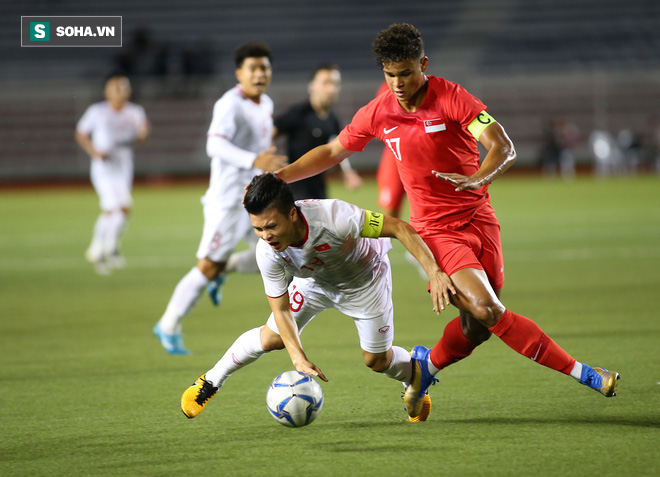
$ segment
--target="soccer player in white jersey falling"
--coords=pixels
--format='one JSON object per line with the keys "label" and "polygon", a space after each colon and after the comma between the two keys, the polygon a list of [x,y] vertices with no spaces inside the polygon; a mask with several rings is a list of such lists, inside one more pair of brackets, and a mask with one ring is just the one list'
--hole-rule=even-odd
{"label": "soccer player in white jersey falling", "polygon": [[132,147],[135,142],[145,142],[149,133],[149,125],[143,107],[129,101],[131,93],[130,81],[123,76],[113,76],[107,80],[105,87],[106,100],[89,106],[77,124],[75,138],[80,147],[91,157],[91,180],[100,200],[101,213],[95,224],[92,241],[85,255],[86,259],[94,265],[96,271],[101,274],[108,274],[111,268],[121,268],[124,264],[124,260],[119,253],[119,243],[121,235],[126,225],[132,204],[133,162],[133,151]]}
{"label": "soccer player in white jersey falling", "polygon": [[[294,201],[289,187],[273,174],[263,174],[254,178],[247,189],[244,202],[254,230],[259,237],[256,255],[272,313],[265,326],[257,327],[241,335],[212,369],[204,374],[184,392],[181,401],[182,412],[191,419],[200,413],[208,401],[232,373],[257,359],[266,352],[286,347],[296,370],[327,380],[323,373],[305,354],[299,336],[304,327],[321,311],[334,308],[353,318],[357,329],[365,363],[371,369],[406,384],[411,380],[413,371],[410,353],[401,347],[392,346],[394,332],[391,271],[387,254],[391,247],[389,237],[396,237],[422,265],[430,280],[430,292],[434,310],[437,314],[448,305],[455,290],[449,278],[438,266],[429,248],[409,224],[398,219],[369,211],[337,199]],[[430,398],[427,393],[418,403],[420,408],[411,421],[426,420],[431,408]],[[289,285],[286,272],[294,277]]]}
{"label": "soccer player in white jersey falling", "polygon": [[[261,42],[249,42],[238,47],[234,54],[236,69],[235,73],[239,84],[224,94],[215,104],[207,140],[207,153],[211,158],[210,186],[202,198],[204,209],[204,224],[202,237],[196,255],[198,262],[179,282],[175,289],[164,314],[152,331],[169,354],[188,354],[182,339],[182,320],[192,311],[207,286],[214,304],[218,305],[221,299],[220,288],[224,282],[227,272],[258,273],[254,255],[255,237],[247,214],[241,205],[245,187],[256,174],[265,171],[273,171],[286,164],[286,156],[276,155],[272,141],[273,119],[273,101],[265,94],[272,77],[269,46]],[[250,249],[234,254],[232,253],[242,239],[247,241]]]}

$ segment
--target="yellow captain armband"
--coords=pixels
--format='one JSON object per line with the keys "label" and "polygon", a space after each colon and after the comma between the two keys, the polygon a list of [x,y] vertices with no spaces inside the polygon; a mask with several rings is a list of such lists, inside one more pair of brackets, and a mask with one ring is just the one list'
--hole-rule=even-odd
{"label": "yellow captain armband", "polygon": [[483,130],[491,124],[497,122],[495,119],[484,110],[479,113],[479,115],[468,125],[467,129],[475,138],[478,141],[481,134]]}
{"label": "yellow captain armband", "polygon": [[373,212],[369,210],[365,210],[365,219],[363,228],[361,234],[362,237],[371,238],[378,238],[381,234],[384,222],[384,215],[382,214]]}

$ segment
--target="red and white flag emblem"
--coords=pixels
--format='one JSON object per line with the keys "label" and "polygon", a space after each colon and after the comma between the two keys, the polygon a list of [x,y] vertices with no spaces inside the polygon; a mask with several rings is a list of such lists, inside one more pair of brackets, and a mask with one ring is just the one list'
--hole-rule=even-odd
{"label": "red and white flag emblem", "polygon": [[446,126],[442,119],[438,118],[439,119],[434,119],[424,120],[425,133],[429,133],[447,130],[446,129]]}
{"label": "red and white flag emblem", "polygon": [[325,244],[318,245],[314,247],[316,251],[321,252],[327,251],[327,250],[331,249],[331,246],[327,243],[323,243]]}

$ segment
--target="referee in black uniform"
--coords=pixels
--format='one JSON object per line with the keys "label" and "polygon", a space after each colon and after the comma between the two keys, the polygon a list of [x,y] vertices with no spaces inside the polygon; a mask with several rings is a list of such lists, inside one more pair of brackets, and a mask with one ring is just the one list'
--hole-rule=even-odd
{"label": "referee in black uniform", "polygon": [[[338,119],[332,109],[339,96],[341,85],[341,74],[337,65],[330,63],[322,63],[312,71],[308,87],[309,99],[301,103],[294,105],[274,119],[274,134],[286,136],[289,162],[293,162],[310,150],[320,145],[328,143],[338,135],[341,129]],[[308,199],[326,199],[327,195],[325,179],[322,173],[315,176],[289,184],[295,200]],[[352,190],[358,188],[362,181],[358,174],[353,170],[347,160],[340,163],[344,177],[346,187]]]}

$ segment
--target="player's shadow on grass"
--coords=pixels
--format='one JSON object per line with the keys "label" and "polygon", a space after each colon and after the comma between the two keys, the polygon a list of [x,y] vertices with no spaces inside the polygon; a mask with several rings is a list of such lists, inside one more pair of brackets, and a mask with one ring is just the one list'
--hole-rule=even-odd
{"label": "player's shadow on grass", "polygon": [[436,421],[427,421],[428,425],[432,423],[441,425],[452,424],[456,424],[463,425],[467,424],[482,425],[519,425],[523,424],[530,425],[579,425],[612,426],[649,428],[660,428],[660,420],[653,418],[625,418],[607,417],[606,419],[594,416],[590,417],[579,416],[581,417],[550,418],[516,417],[509,418],[505,417],[494,417],[490,418],[486,417],[461,419],[439,419]]}

